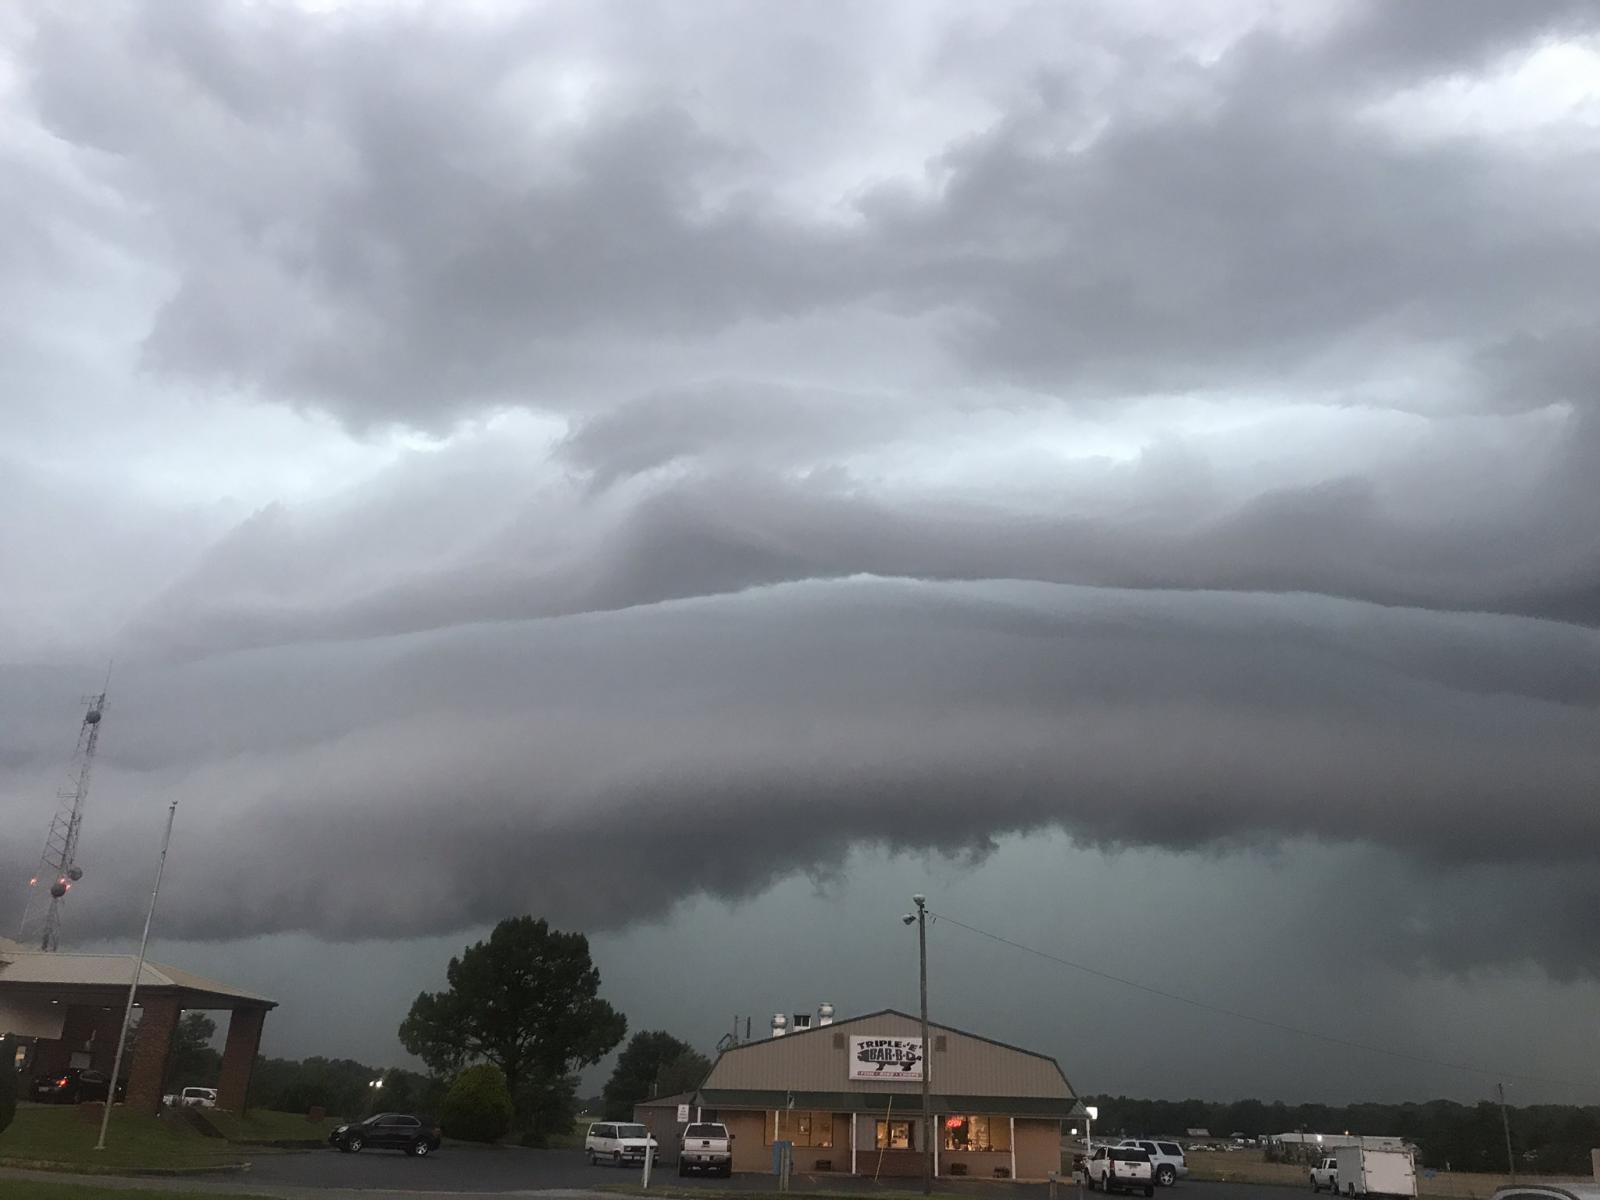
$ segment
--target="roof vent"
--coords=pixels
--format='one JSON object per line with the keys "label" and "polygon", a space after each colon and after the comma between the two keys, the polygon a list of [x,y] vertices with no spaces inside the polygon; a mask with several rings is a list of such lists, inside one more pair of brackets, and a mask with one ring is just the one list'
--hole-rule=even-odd
{"label": "roof vent", "polygon": [[784,1036],[787,1031],[787,1017],[781,1013],[777,1013],[773,1015],[771,1025],[771,1035],[775,1038]]}
{"label": "roof vent", "polygon": [[835,1008],[833,1004],[825,1002],[818,1006],[817,1021],[817,1026],[827,1026],[833,1024]]}

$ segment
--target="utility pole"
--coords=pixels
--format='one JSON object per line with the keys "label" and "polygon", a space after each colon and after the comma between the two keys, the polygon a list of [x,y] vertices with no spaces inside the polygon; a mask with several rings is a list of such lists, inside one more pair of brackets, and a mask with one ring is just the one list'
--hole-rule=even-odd
{"label": "utility pole", "polygon": [[148,940],[168,852],[177,804],[175,800],[170,803],[168,817],[136,966],[132,978],[106,1099],[104,1104],[99,1139],[94,1149],[104,1151],[107,1129],[128,1034],[138,986],[146,956]]}
{"label": "utility pole", "polygon": [[927,915],[926,897],[920,893],[912,897],[917,910],[919,943],[920,1011],[922,1052],[921,1077],[922,1122],[925,1141],[923,1168],[923,1195],[931,1195],[936,1150],[931,1109],[930,1080],[930,1053],[932,1048],[929,1033],[928,1010],[926,922]]}
{"label": "utility pole", "polygon": [[1505,1084],[1501,1083],[1496,1085],[1501,1110],[1510,1182],[1515,1183],[1516,1179],[1515,1159],[1513,1154],[1508,1114],[1505,1099]]}

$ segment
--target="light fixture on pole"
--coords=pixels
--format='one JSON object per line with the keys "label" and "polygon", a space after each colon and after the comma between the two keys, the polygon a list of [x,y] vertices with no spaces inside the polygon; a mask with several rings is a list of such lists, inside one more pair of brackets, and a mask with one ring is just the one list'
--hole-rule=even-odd
{"label": "light fixture on pole", "polygon": [[924,1141],[923,1168],[923,1195],[931,1195],[935,1152],[933,1124],[931,1110],[929,1053],[931,1049],[929,1034],[927,995],[927,947],[926,942],[927,900],[925,895],[917,894],[912,897],[917,912],[904,914],[901,921],[908,926],[914,924],[918,926],[919,948],[920,1015],[922,1056],[921,1071],[922,1133]]}
{"label": "light fixture on pole", "polygon": [[1085,1140],[1086,1158],[1092,1154],[1092,1122],[1098,1118],[1098,1106],[1085,1106],[1086,1117],[1085,1124]]}

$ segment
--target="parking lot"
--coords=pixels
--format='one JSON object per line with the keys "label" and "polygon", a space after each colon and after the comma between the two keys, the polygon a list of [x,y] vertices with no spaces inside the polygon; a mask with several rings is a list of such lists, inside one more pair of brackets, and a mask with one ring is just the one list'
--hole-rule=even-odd
{"label": "parking lot", "polygon": [[[322,1196],[396,1196],[411,1200],[464,1195],[526,1195],[540,1192],[587,1193],[607,1185],[636,1185],[641,1177],[638,1168],[589,1167],[580,1151],[480,1146],[453,1143],[424,1160],[387,1152],[347,1155],[328,1150],[267,1154],[254,1160],[251,1170],[242,1175],[208,1177],[203,1180],[142,1180],[144,1186],[302,1198]],[[796,1193],[920,1194],[919,1179],[874,1181],[835,1174],[795,1175],[792,1188]],[[769,1174],[736,1175],[729,1179],[701,1178],[680,1179],[671,1165],[654,1174],[653,1186],[703,1191],[707,1194],[773,1192],[777,1181]],[[1194,1200],[1282,1200],[1285,1189],[1268,1186],[1187,1181],[1159,1195],[1176,1200],[1187,1194]],[[1048,1185],[981,1180],[940,1179],[935,1187],[938,1194],[1045,1200]],[[1078,1200],[1076,1187],[1061,1186],[1061,1200]]]}

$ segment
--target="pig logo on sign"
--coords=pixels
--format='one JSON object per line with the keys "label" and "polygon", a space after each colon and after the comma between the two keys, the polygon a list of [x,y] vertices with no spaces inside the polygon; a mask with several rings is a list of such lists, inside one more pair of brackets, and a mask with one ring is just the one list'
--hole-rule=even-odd
{"label": "pig logo on sign", "polygon": [[901,1073],[913,1072],[921,1060],[921,1049],[919,1044],[913,1041],[897,1039],[863,1039],[856,1045],[856,1060],[864,1066],[873,1066],[875,1075],[883,1075],[893,1068],[898,1068]]}

